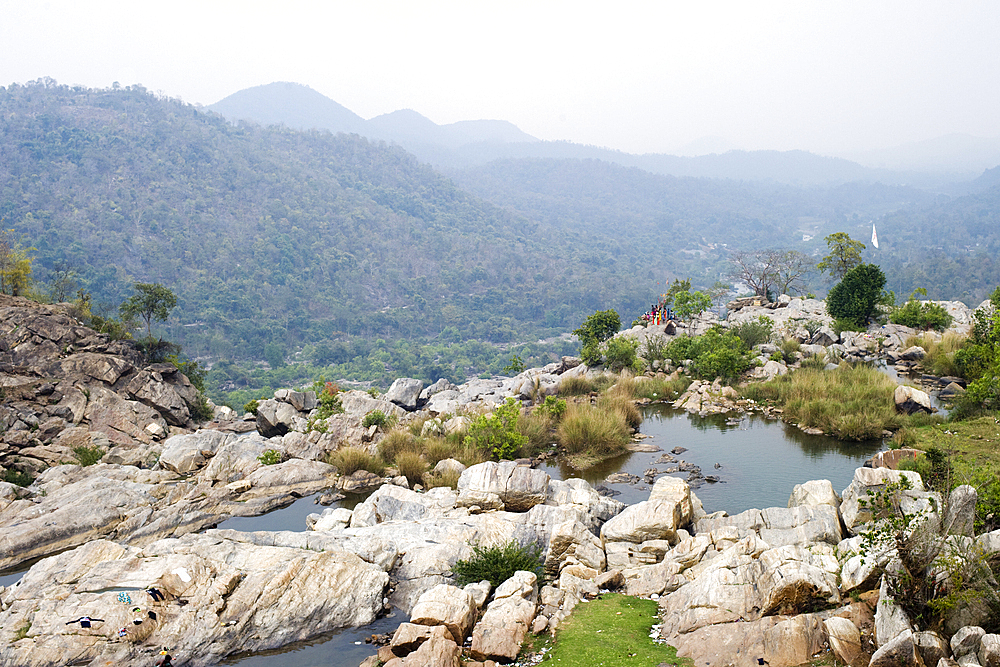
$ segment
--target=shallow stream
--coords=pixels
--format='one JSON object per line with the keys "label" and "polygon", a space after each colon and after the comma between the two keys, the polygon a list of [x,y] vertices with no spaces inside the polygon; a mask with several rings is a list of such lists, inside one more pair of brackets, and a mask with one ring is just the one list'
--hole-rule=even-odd
{"label": "shallow stream", "polygon": [[[722,416],[699,418],[661,404],[643,408],[644,419],[640,431],[650,437],[642,442],[658,446],[663,451],[629,453],[582,472],[554,463],[545,470],[555,478],[583,477],[595,485],[613,472],[628,472],[642,477],[646,469],[653,467],[664,469],[672,464],[654,464],[661,455],[678,446],[688,448],[677,459],[700,466],[704,475],[718,475],[722,481],[714,484],[705,483],[695,491],[707,511],[725,510],[733,514],[752,508],[785,506],[795,484],[814,479],[830,479],[838,492],[849,484],[854,470],[881,448],[881,441],[845,443],[821,436],[810,436],[780,422],[752,415],[731,421]],[[371,634],[390,632],[407,619],[397,610],[394,615],[361,628],[339,630],[307,641],[259,654],[230,659],[224,664],[245,667],[355,667],[376,649],[362,641]],[[290,506],[261,517],[229,519],[218,527],[242,530],[305,530],[305,515],[323,510],[309,497],[300,499]],[[620,493],[616,498],[630,505],[648,498],[649,484],[604,484]]]}

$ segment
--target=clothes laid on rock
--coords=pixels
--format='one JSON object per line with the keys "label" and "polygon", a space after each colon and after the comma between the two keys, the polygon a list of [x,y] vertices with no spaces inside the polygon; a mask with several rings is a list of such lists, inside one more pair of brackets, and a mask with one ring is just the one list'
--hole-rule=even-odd
{"label": "clothes laid on rock", "polygon": [[93,622],[104,622],[103,619],[94,618],[87,616],[83,616],[79,618],[65,623],[68,625],[79,623],[82,628],[91,628]]}

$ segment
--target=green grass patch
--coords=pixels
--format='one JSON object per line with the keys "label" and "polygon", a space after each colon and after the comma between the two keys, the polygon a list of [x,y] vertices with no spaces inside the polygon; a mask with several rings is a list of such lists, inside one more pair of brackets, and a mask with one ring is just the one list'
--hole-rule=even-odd
{"label": "green grass patch", "polygon": [[813,368],[803,368],[765,383],[750,384],[742,389],[742,394],[747,398],[781,407],[786,421],[820,429],[842,440],[861,440],[879,438],[886,429],[894,431],[909,423],[907,417],[896,412],[893,398],[896,382],[876,369],[861,365],[843,364],[835,370],[826,371]]}
{"label": "green grass patch", "polygon": [[673,380],[665,378],[647,378],[636,382],[635,394],[637,398],[644,398],[653,401],[673,401],[691,385],[691,379],[681,374],[677,379]]}
{"label": "green grass patch", "polygon": [[658,602],[616,594],[607,594],[598,599],[577,605],[571,615],[563,623],[557,633],[554,646],[546,662],[561,667],[592,667],[596,665],[647,667],[664,663],[674,665],[692,665],[690,660],[677,657],[675,648],[653,642],[649,636],[652,625],[657,621]]}
{"label": "green grass patch", "polygon": [[620,413],[612,410],[602,410],[587,403],[574,403],[569,405],[567,411],[557,429],[559,441],[569,455],[569,464],[576,467],[588,467],[582,460],[593,461],[618,455],[625,451],[630,437],[630,431],[624,416]]}
{"label": "green grass patch", "polygon": [[81,466],[85,467],[97,464],[103,458],[105,451],[100,447],[95,445],[90,447],[82,445],[73,448],[74,453]]}

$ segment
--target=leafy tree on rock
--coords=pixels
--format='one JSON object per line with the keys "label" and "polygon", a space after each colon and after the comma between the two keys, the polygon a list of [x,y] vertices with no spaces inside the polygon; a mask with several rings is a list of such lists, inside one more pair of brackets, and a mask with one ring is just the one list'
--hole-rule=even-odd
{"label": "leafy tree on rock", "polygon": [[34,248],[25,248],[14,235],[14,230],[0,230],[0,293],[17,296],[23,294],[31,283],[32,259],[27,253]]}
{"label": "leafy tree on rock", "polygon": [[827,298],[827,311],[833,318],[848,320],[859,326],[864,326],[869,318],[873,317],[877,312],[877,307],[881,300],[886,279],[879,266],[872,264],[862,264],[848,271],[842,280],[832,288]]}
{"label": "leafy tree on rock", "polygon": [[700,291],[692,292],[684,291],[676,294],[674,307],[677,317],[682,321],[688,322],[696,315],[708,309],[711,305],[711,301],[710,297]]}
{"label": "leafy tree on rock", "polygon": [[170,312],[177,304],[176,296],[170,289],[158,283],[154,284],[136,283],[134,287],[135,293],[121,304],[119,311],[123,320],[131,320],[138,317],[145,321],[147,328],[147,338],[152,339],[151,330],[151,324],[153,320],[164,322],[168,317]]}
{"label": "leafy tree on rock", "polygon": [[621,329],[620,317],[614,309],[604,311],[596,311],[593,315],[589,316],[581,326],[572,332],[581,340],[581,357],[588,366],[600,365],[603,357],[600,347],[601,343],[609,338]]}
{"label": "leafy tree on rock", "polygon": [[832,278],[842,281],[850,271],[862,263],[861,251],[866,247],[862,242],[854,240],[845,232],[837,232],[826,237],[825,239],[831,252],[815,267],[821,271],[829,273]]}

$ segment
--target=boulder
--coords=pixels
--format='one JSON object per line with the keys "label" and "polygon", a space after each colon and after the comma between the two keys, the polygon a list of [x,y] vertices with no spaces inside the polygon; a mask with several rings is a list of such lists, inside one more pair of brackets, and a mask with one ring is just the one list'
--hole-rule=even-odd
{"label": "boulder", "polygon": [[508,662],[516,658],[534,617],[538,592],[536,574],[528,572],[520,571],[498,587],[495,593],[494,598],[481,619],[474,628],[470,653],[475,660],[491,659]]}
{"label": "boulder", "polygon": [[986,634],[983,628],[976,626],[966,626],[958,630],[952,637],[950,641],[950,647],[955,657],[958,658],[963,656],[977,653],[981,639]]}
{"label": "boulder", "polygon": [[546,501],[550,478],[546,472],[519,465],[509,461],[500,462],[486,462],[469,467],[462,473],[458,483],[459,496],[458,501],[460,507],[492,505],[498,497],[505,510],[517,512],[524,512]]}
{"label": "boulder", "polygon": [[432,588],[421,595],[411,611],[411,623],[419,625],[440,625],[446,627],[449,637],[461,646],[476,620],[477,606],[474,598],[469,592],[453,586],[442,584]]}
{"label": "boulder", "polygon": [[834,489],[832,483],[828,480],[813,480],[794,486],[787,507],[829,505],[839,510],[841,500]]}
{"label": "boulder", "polygon": [[895,390],[893,396],[897,411],[907,414],[912,414],[918,412],[933,413],[935,410],[931,403],[929,395],[925,392],[916,388],[903,385],[899,385]]}
{"label": "boulder", "polygon": [[181,473],[189,473],[205,465],[207,458],[213,456],[219,448],[236,439],[232,434],[208,430],[203,431],[199,430],[195,433],[173,436],[165,441],[159,461],[159,467]]}
{"label": "boulder", "polygon": [[902,351],[899,355],[899,358],[904,361],[921,361],[926,355],[926,351],[923,347],[917,346],[912,346]]}
{"label": "boulder", "polygon": [[981,638],[977,656],[982,667],[1000,667],[1000,635],[996,634],[984,634]]}
{"label": "boulder", "polygon": [[384,399],[393,403],[407,410],[411,410],[415,409],[423,387],[422,381],[411,378],[397,378],[389,388],[384,397]]}
{"label": "boulder", "polygon": [[924,664],[915,644],[912,631],[908,629],[896,636],[886,643],[879,647],[870,660],[869,667],[924,667]]}
{"label": "boulder", "polygon": [[888,592],[888,583],[885,576],[883,576],[879,592],[879,597],[875,615],[875,642],[877,647],[882,647],[897,637],[912,630],[912,625],[904,610],[893,601]]}
{"label": "boulder", "polygon": [[682,513],[681,503],[671,500],[657,500],[655,501],[644,501],[626,507],[623,511],[603,524],[600,531],[602,542],[626,542],[639,543],[649,540],[663,540],[676,541]]}
{"label": "boulder", "polygon": [[676,503],[679,507],[680,515],[678,521],[678,527],[688,526],[693,518],[693,509],[690,488],[687,482],[679,478],[666,475],[656,480],[650,492],[648,500],[653,501],[668,501]]}
{"label": "boulder", "polygon": [[824,625],[831,648],[838,659],[847,665],[855,665],[863,653],[860,631],[853,622],[846,618],[840,617],[833,617],[825,620]]}
{"label": "boulder", "polygon": [[[335,629],[371,623],[382,608],[382,600],[389,578],[382,570],[343,550],[318,552],[297,548],[267,547],[230,541],[216,536],[190,534],[178,539],[160,540],[141,549],[98,540],[38,563],[22,577],[20,585],[5,594],[8,605],[0,615],[0,641],[4,646],[4,661],[26,667],[56,664],[152,664],[159,646],[168,644],[176,655],[184,655],[184,664],[199,667],[217,664],[229,655],[246,651],[265,651]],[[117,600],[117,591],[128,590],[133,605],[156,611],[157,618],[138,626],[131,625],[128,607]],[[105,623],[86,635],[64,621],[86,614],[105,619]],[[143,590],[154,585],[171,599],[181,597],[185,604],[155,601]],[[31,641],[13,642],[15,630],[31,624]],[[126,637],[120,640],[116,629],[126,626]],[[142,642],[153,631],[156,644]]]}
{"label": "boulder", "polygon": [[735,528],[737,539],[749,536],[756,536],[772,546],[779,546],[820,542],[836,545],[841,541],[842,535],[839,516],[836,508],[826,505],[811,506],[803,505],[787,508],[767,508],[763,510],[752,509],[731,517],[704,518],[696,522],[695,526],[697,534],[713,532],[723,527],[731,526]]}
{"label": "boulder", "polygon": [[258,432],[266,438],[281,436],[294,429],[296,418],[301,418],[299,413],[291,404],[271,399],[259,402],[256,421]]}
{"label": "boulder", "polygon": [[978,494],[974,487],[967,485],[960,485],[951,491],[946,509],[945,526],[949,534],[969,536],[974,536],[973,530]]}
{"label": "boulder", "polygon": [[932,631],[914,632],[914,643],[921,658],[924,665],[937,665],[939,661],[950,657],[949,644],[937,633]]}
{"label": "boulder", "polygon": [[923,490],[923,484],[918,473],[910,471],[898,471],[885,468],[856,468],[851,484],[842,492],[841,514],[848,530],[854,532],[855,528],[871,519],[870,512],[861,506],[858,501],[862,499],[867,500],[869,491],[880,488],[886,484],[897,482],[904,477],[908,478],[912,491],[907,493],[919,492]]}

